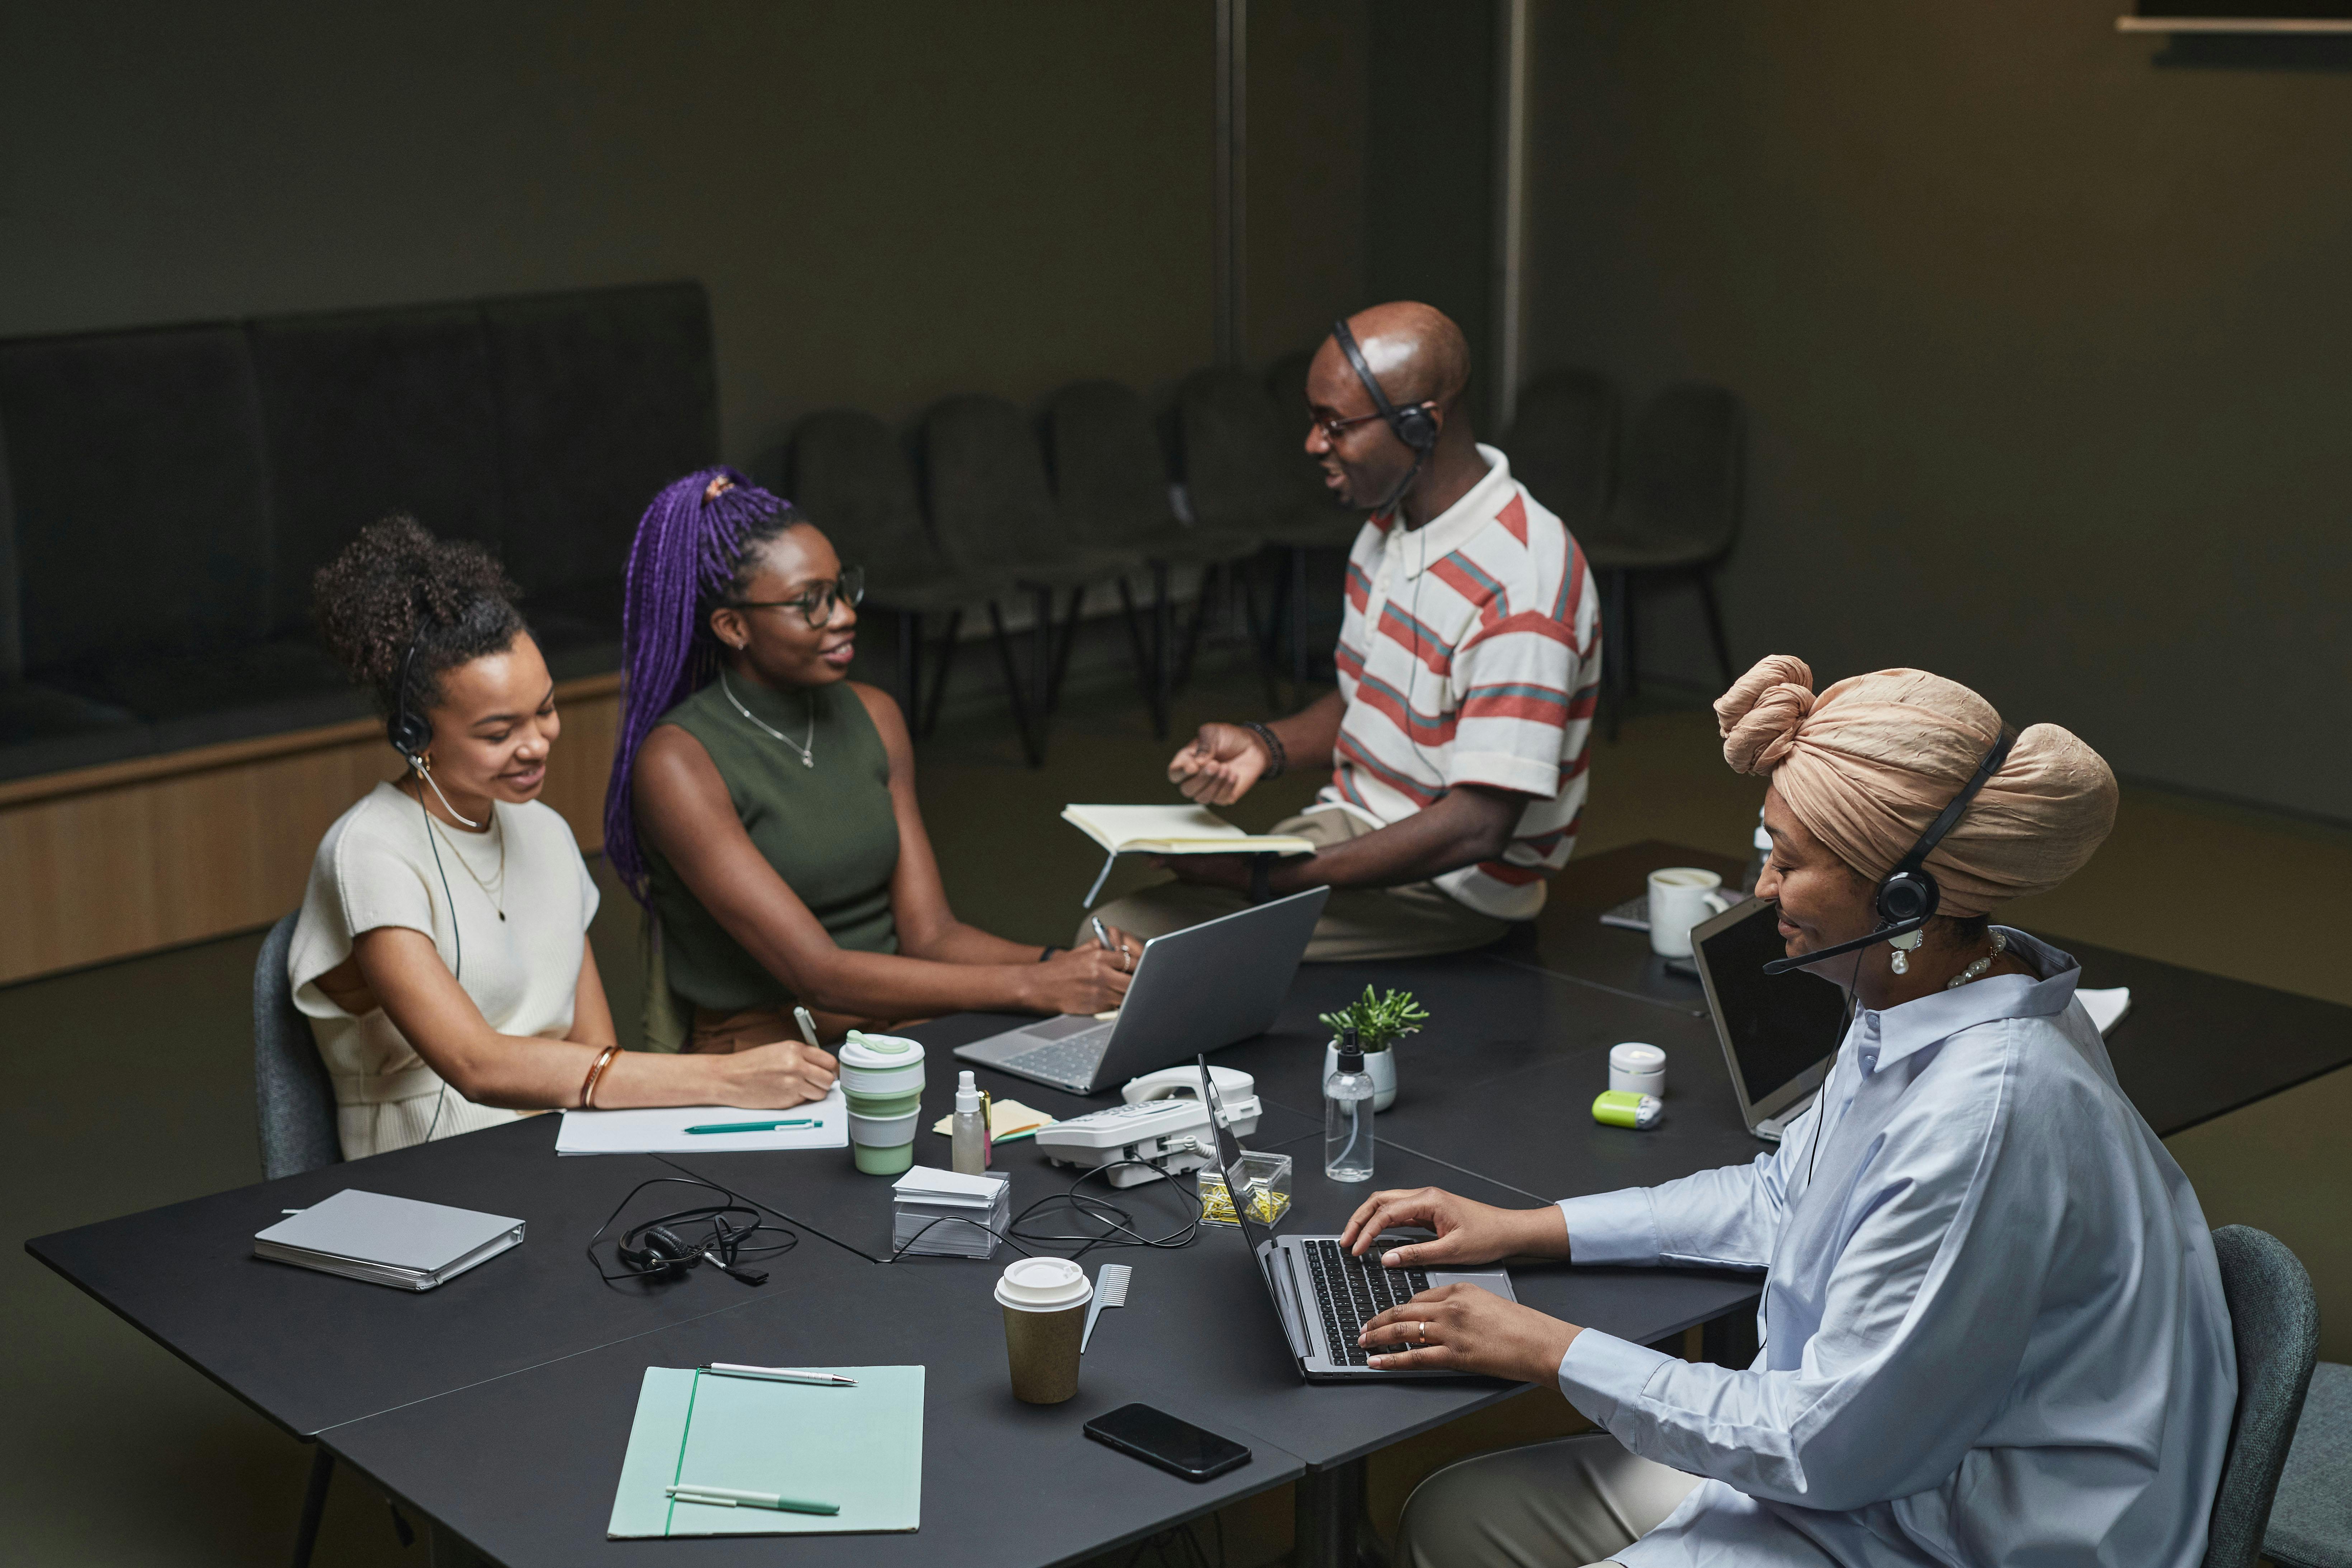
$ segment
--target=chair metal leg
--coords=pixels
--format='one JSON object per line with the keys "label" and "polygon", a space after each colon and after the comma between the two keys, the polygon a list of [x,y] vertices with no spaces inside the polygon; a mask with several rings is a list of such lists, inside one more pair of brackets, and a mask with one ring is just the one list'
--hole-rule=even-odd
{"label": "chair metal leg", "polygon": [[1710,637],[1724,686],[1727,689],[1734,680],[1733,669],[1717,601],[1714,593],[1708,570],[1702,566],[1694,573],[1699,591]]}
{"label": "chair metal leg", "polygon": [[989,608],[994,639],[1006,691],[1024,757],[1031,768],[1042,766],[1043,759],[1042,748],[1033,734],[1023,682],[1003,623],[999,601],[991,599]]}
{"label": "chair metal leg", "polygon": [[1604,574],[1607,597],[1603,632],[1603,696],[1609,711],[1605,730],[1607,740],[1616,742],[1628,696],[1627,666],[1631,656],[1626,633],[1627,574],[1621,569]]}
{"label": "chair metal leg", "polygon": [[1234,591],[1234,572],[1232,564],[1228,563],[1209,568],[1203,576],[1172,679],[1171,691],[1184,689],[1189,684],[1213,598],[1213,590],[1221,584],[1228,599]]}
{"label": "chair metal leg", "polygon": [[1141,618],[1127,577],[1123,574],[1117,580],[1123,618],[1139,689],[1151,718],[1155,736],[1165,734],[1164,710],[1160,692],[1159,667],[1160,650],[1150,646],[1144,634]]}
{"label": "chair metal leg", "polygon": [[[1074,647],[1076,628],[1086,588],[1082,585],[1072,590],[1067,609],[1058,631],[1054,633],[1050,646],[1053,649],[1053,660],[1047,692],[1048,712],[1057,711],[1059,697]],[[1051,603],[1049,595],[1047,601],[1049,611]]]}
{"label": "chair metal leg", "polygon": [[1250,641],[1256,653],[1264,688],[1265,706],[1269,712],[1279,711],[1276,670],[1275,643],[1287,578],[1276,566],[1266,615],[1262,624],[1257,613],[1255,574],[1243,576],[1244,607]]}
{"label": "chair metal leg", "polygon": [[1152,562],[1155,595],[1151,669],[1152,693],[1150,707],[1155,739],[1167,739],[1171,696],[1173,646],[1173,627],[1170,599],[1170,568],[1165,562]]}
{"label": "chair metal leg", "polygon": [[957,647],[963,610],[960,607],[951,611],[946,632],[936,655],[929,695],[925,700],[919,727],[916,731],[919,736],[929,734],[935,728]]}
{"label": "chair metal leg", "polygon": [[1294,701],[1303,700],[1307,677],[1307,631],[1306,626],[1307,602],[1307,552],[1304,547],[1293,547],[1290,552],[1290,632]]}
{"label": "chair metal leg", "polygon": [[309,1568],[321,1523],[335,1464],[334,1456],[320,1444],[315,1447],[300,1513],[292,1559],[293,1568]]}

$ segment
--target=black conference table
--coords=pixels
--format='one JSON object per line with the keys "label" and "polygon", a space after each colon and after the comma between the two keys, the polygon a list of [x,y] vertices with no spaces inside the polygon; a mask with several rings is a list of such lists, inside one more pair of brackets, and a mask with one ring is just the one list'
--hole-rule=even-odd
{"label": "black conference table", "polygon": [[[924,1529],[912,1535],[710,1538],[689,1547],[699,1562],[1055,1563],[1108,1551],[1276,1485],[1297,1483],[1300,1564],[1357,1561],[1365,1455],[1515,1394],[1518,1386],[1475,1379],[1306,1387],[1297,1380],[1244,1243],[1214,1226],[1184,1250],[1097,1250],[1135,1269],[1129,1304],[1103,1316],[1070,1404],[1035,1409],[1011,1398],[992,1284],[1003,1260],[910,1259],[888,1266],[889,1183],[855,1173],[845,1152],[555,1159],[551,1116],[34,1239],[27,1250],[294,1436],[313,1439],[436,1526],[436,1536],[508,1564],[567,1563],[644,1548],[603,1536],[643,1368],[710,1362],[925,1364]],[[1286,1230],[1334,1230],[1366,1191],[1320,1175],[1318,1014],[1374,984],[1413,989],[1433,1020],[1402,1054],[1399,1102],[1381,1118],[1376,1186],[1440,1184],[1500,1205],[1650,1183],[1752,1157],[1698,986],[1662,969],[1641,935],[1600,927],[1592,917],[1657,865],[1728,863],[1670,845],[1643,844],[1571,865],[1537,931],[1506,948],[1436,960],[1304,967],[1274,1028],[1213,1058],[1254,1074],[1265,1113],[1250,1146],[1290,1152],[1297,1171]],[[2168,1132],[2352,1059],[2352,1010],[2073,943],[2090,984],[2132,984],[2135,1007],[2109,1038],[2120,1079],[2159,1132]],[[252,1233],[349,1185],[518,1216],[530,1225],[526,1245],[429,1293],[391,1291],[253,1258]],[[698,1175],[770,1208],[803,1237],[755,1289],[706,1269],[667,1285],[600,1283],[582,1251],[593,1231],[639,1181]],[[1576,1268],[1515,1264],[1517,1291],[1539,1310],[1647,1343],[1708,1323],[1711,1345],[1738,1355],[1759,1280],[1731,1272]],[[1132,1399],[1150,1403],[1249,1446],[1251,1464],[1192,1486],[1083,1438],[1083,1422]],[[1597,1126],[1588,1116],[1612,1043],[1643,1038],[1669,1052],[1669,1117],[1646,1134]],[[956,1065],[948,1051],[1011,1020],[967,1014],[913,1029],[931,1051],[924,1124],[947,1112]],[[1024,1141],[999,1150],[1016,1210],[1072,1183]],[[1147,1231],[1180,1226],[1189,1205],[1157,1183],[1116,1196]],[[1061,1117],[1104,1105],[983,1070],[982,1085]],[[629,1210],[639,1216],[698,1201],[685,1187],[650,1192]],[[918,1158],[945,1163],[926,1131]]]}

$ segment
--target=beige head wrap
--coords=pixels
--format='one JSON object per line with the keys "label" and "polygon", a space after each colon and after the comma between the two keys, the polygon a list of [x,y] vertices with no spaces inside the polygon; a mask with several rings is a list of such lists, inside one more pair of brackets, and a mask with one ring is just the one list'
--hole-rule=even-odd
{"label": "beige head wrap", "polygon": [[[1898,668],[1850,678],[1815,697],[1810,668],[1795,657],[1776,655],[1760,661],[1715,703],[1727,763],[1738,772],[1769,776],[1782,801],[1804,826],[1852,868],[1874,880],[1891,870],[1973,773],[1999,736],[2000,717],[1977,692],[1927,672]],[[2104,760],[2070,731],[2044,723],[2024,730],[2006,760],[1925,863],[1942,889],[1941,914],[1979,916],[2002,901],[2054,889],[2084,863],[2112,829],[2118,797],[2115,777]]]}

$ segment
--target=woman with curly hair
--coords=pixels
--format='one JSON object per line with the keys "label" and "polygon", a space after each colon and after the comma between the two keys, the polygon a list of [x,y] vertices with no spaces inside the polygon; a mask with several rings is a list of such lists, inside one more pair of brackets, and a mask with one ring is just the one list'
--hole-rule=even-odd
{"label": "woman with curly hair", "polygon": [[615,871],[658,921],[657,959],[648,989],[647,1036],[695,1052],[727,1052],[793,1036],[795,1005],[812,1009],[823,1036],[963,1009],[1087,1014],[1118,1005],[1140,945],[1114,929],[1111,944],[1065,949],[1012,942],[959,921],[950,906],[916,799],[912,747],[905,720],[887,693],[848,679],[861,581],[812,521],[730,468],[709,468],[674,481],[649,506],[630,552],[624,633],[629,699],[606,800],[605,847]]}
{"label": "woman with curly hair", "polygon": [[355,681],[372,689],[404,770],[398,780],[379,784],[331,826],[319,848],[289,953],[289,978],[297,1005],[309,1018],[338,1097],[341,1147],[347,1160],[496,1124],[540,1109],[712,1104],[778,1109],[824,1096],[835,1079],[830,1055],[791,1044],[717,1059],[621,1052],[586,932],[599,897],[567,823],[538,799],[560,727],[550,673],[496,561],[478,544],[438,541],[411,518],[391,517],[370,526],[314,579],[315,615],[327,645]]}

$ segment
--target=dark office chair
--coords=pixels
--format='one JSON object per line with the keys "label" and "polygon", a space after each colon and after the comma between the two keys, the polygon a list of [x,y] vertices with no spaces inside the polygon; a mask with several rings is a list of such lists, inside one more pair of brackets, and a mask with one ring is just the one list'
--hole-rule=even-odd
{"label": "dark office chair", "polygon": [[[1028,706],[1035,729],[1024,725],[1024,745],[1032,766],[1042,765],[1048,718],[1055,707],[1086,589],[1096,584],[1118,580],[1145,564],[1138,552],[1089,543],[1072,535],[1056,508],[1035,436],[1014,405],[997,396],[975,394],[950,397],[931,407],[922,424],[923,480],[934,535],[948,556],[958,563],[987,563],[1033,596],[1035,620]],[[1054,598],[1063,591],[1068,594],[1067,612],[1057,630]],[[1002,615],[992,600],[992,622],[1002,635]],[[1129,608],[1130,633],[1139,649],[1142,644]]]}
{"label": "dark office chair", "polygon": [[2352,1568],[2352,1365],[2320,1362],[2315,1367],[2263,1537],[2262,1554],[2280,1568]]}
{"label": "dark office chair", "polygon": [[1668,388],[1651,402],[1633,428],[1606,522],[1579,541],[1605,593],[1603,679],[1610,737],[1616,736],[1623,706],[1637,687],[1636,647],[1629,580],[1640,574],[1689,576],[1697,585],[1724,686],[1733,679],[1732,665],[1709,573],[1733,543],[1738,522],[1743,480],[1744,415],[1738,396],[1718,386],[1687,384]]}
{"label": "dark office chair", "polygon": [[1302,460],[1307,417],[1303,400],[1294,410],[1281,411],[1259,381],[1238,368],[1216,367],[1195,372],[1180,385],[1177,406],[1179,443],[1186,489],[1195,516],[1203,526],[1253,532],[1284,553],[1287,570],[1277,576],[1267,635],[1269,653],[1287,625],[1294,683],[1303,688],[1308,672],[1305,627],[1307,555],[1311,549],[1348,551],[1362,523],[1360,517],[1333,506]]}
{"label": "dark office chair", "polygon": [[1614,486],[1620,417],[1616,391],[1604,377],[1587,370],[1563,368],[1535,378],[1520,393],[1514,417],[1501,442],[1514,476],[1582,542],[1603,532]]}
{"label": "dark office chair", "polygon": [[[866,412],[845,408],[819,412],[804,418],[793,432],[787,491],[795,506],[829,534],[844,562],[862,563],[867,573],[867,606],[896,617],[898,697],[911,731],[927,735],[936,722],[967,607],[998,599],[1013,586],[1001,574],[959,565],[940,552],[924,522],[914,476],[901,443],[879,419]],[[1011,673],[1011,654],[1000,632],[999,646],[1016,724],[1024,737],[1029,728],[1019,683]],[[933,669],[925,693],[926,616],[946,614],[947,629],[929,656]]]}
{"label": "dark office chair", "polygon": [[[265,1178],[275,1181],[341,1162],[336,1098],[307,1019],[294,1005],[289,981],[289,955],[299,912],[285,916],[271,928],[257,959],[254,981],[254,1079],[259,1144]],[[308,1568],[316,1540],[334,1466],[333,1456],[323,1447],[316,1447],[306,1488],[293,1558],[294,1568]]]}
{"label": "dark office chair", "polygon": [[2237,1363],[2237,1397],[2228,1449],[2211,1514],[2204,1568],[2252,1568],[2265,1546],[2265,1531],[2313,1373],[2319,1327],[2315,1298],[2305,1269],[2291,1250],[2266,1232],[2231,1225],[2212,1232],[2231,1323]]}
{"label": "dark office chair", "polygon": [[[1171,689],[1189,671],[1213,595],[1213,574],[1259,552],[1261,541],[1245,531],[1186,525],[1176,516],[1160,445],[1143,401],[1133,390],[1115,381],[1072,383],[1051,395],[1041,420],[1041,433],[1058,504],[1070,534],[1092,545],[1133,552],[1142,557],[1151,572],[1154,594],[1151,642],[1148,656],[1139,636],[1134,650],[1139,670],[1149,668],[1143,687],[1156,735],[1166,735]],[[1170,571],[1178,565],[1202,568],[1202,578],[1180,659],[1174,654],[1169,596]],[[1126,579],[1118,582],[1131,635],[1136,635],[1136,614]]]}

